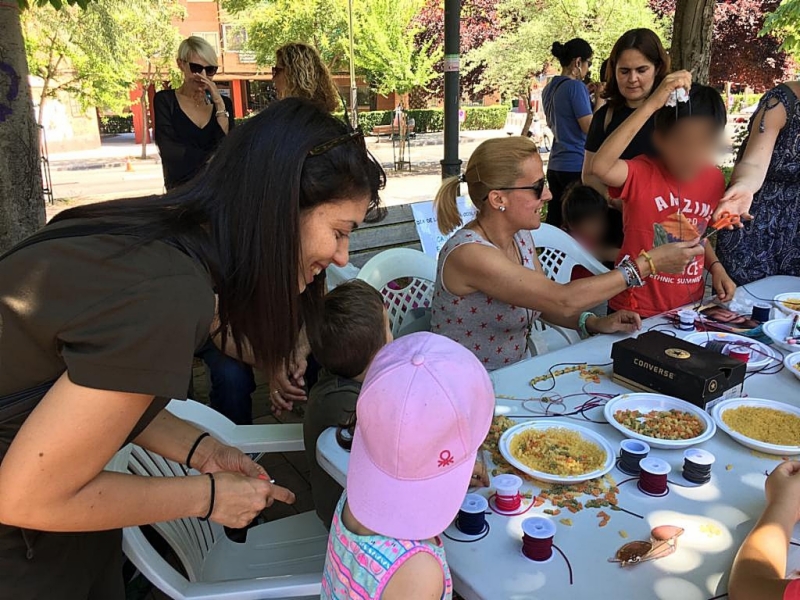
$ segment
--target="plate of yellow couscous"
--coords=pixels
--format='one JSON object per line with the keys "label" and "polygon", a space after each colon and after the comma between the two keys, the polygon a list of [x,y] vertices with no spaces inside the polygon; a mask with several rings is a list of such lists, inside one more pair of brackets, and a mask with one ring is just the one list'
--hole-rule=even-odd
{"label": "plate of yellow couscous", "polygon": [[720,428],[736,441],[746,447],[765,453],[783,456],[800,454],[800,408],[787,404],[771,400],[754,398],[737,398],[721,402],[712,409],[712,415]]}
{"label": "plate of yellow couscous", "polygon": [[683,449],[707,441],[714,435],[716,428],[714,420],[703,410],[686,401],[666,395],[646,393],[634,393],[621,395],[608,401],[604,408],[604,415],[609,424],[627,437],[647,442],[651,447],[661,449]]}
{"label": "plate of yellow couscous", "polygon": [[773,301],[776,307],[783,313],[790,316],[790,317],[800,313],[800,292],[793,292],[789,293],[785,293],[775,296]]}
{"label": "plate of yellow couscous", "polygon": [[613,468],[616,457],[611,444],[601,435],[585,427],[566,421],[548,419],[544,421],[530,421],[521,423],[510,428],[501,437],[499,443],[499,451],[508,463],[517,469],[541,481],[552,483],[578,483],[603,476]]}

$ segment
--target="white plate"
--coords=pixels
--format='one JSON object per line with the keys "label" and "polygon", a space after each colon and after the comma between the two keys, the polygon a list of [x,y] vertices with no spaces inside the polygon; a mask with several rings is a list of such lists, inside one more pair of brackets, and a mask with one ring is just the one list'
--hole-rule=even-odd
{"label": "white plate", "polygon": [[794,446],[780,446],[759,441],[732,430],[725,423],[722,419],[722,414],[727,410],[742,406],[746,406],[770,408],[795,415],[800,417],[800,408],[790,405],[771,400],[754,398],[737,398],[724,401],[714,406],[712,410],[712,415],[720,429],[724,431],[732,438],[743,446],[765,453],[781,456],[800,454],[800,445]]}
{"label": "white plate", "polygon": [[784,340],[788,337],[793,322],[793,318],[782,318],[769,321],[763,324],[762,329],[765,334],[774,342],[776,346],[789,352],[795,352],[800,351],[800,346],[787,344]]}
{"label": "white plate", "polygon": [[800,370],[798,370],[797,366],[800,366],[800,352],[796,352],[788,355],[784,360],[784,364],[787,369],[800,381]]}
{"label": "white plate", "polygon": [[786,293],[779,294],[774,297],[773,302],[778,310],[784,314],[791,316],[793,316],[796,314],[800,314],[800,311],[792,310],[782,303],[783,300],[792,299],[800,299],[800,292],[792,292]]}
{"label": "white plate", "polygon": [[708,341],[720,341],[730,343],[740,343],[748,345],[759,351],[754,352],[747,364],[747,371],[754,371],[768,368],[782,362],[782,356],[773,349],[766,345],[751,338],[730,333],[722,332],[710,332],[699,332],[691,334],[685,338],[685,341],[704,347],[705,347]]}
{"label": "white plate", "polygon": [[[499,443],[499,450],[508,463],[523,472],[541,481],[552,483],[578,483],[603,476],[613,468],[616,458],[615,452],[610,443],[599,434],[585,427],[568,422],[550,419],[543,421],[529,421],[521,423],[510,428],[501,436]],[[587,440],[597,444],[606,454],[605,464],[599,469],[581,475],[569,476],[560,476],[535,470],[527,466],[514,457],[510,450],[510,443],[512,438],[523,431],[531,429],[544,430],[553,428],[562,428],[577,432]]]}
{"label": "white plate", "polygon": [[[643,393],[635,393],[621,395],[607,402],[604,409],[604,415],[609,424],[627,437],[647,442],[651,447],[661,449],[677,449],[686,448],[709,440],[714,434],[716,430],[716,425],[713,419],[703,410],[683,400],[666,395]],[[616,420],[613,415],[620,410],[637,410],[643,413],[648,413],[652,411],[667,411],[673,409],[691,413],[699,419],[705,426],[704,432],[695,438],[683,440],[668,440],[651,437],[630,430]]]}

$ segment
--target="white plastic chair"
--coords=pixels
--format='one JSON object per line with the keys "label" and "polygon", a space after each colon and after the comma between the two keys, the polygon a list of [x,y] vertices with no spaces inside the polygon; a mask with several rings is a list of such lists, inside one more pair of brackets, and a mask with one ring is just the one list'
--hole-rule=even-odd
{"label": "white plastic chair", "polygon": [[[328,536],[328,532],[313,511],[260,525],[248,530],[245,544],[229,541],[221,525],[192,518],[153,524],[154,529],[169,543],[184,568],[186,577],[159,556],[138,526],[123,530],[123,551],[144,576],[169,597],[178,600],[257,600],[287,598],[318,598],[321,591],[321,581]],[[238,447],[246,452],[282,452],[303,450],[302,427],[298,425],[265,425],[237,426],[208,407],[193,401],[173,401],[167,407],[171,412],[192,422],[222,441]],[[181,477],[189,474],[187,468],[130,443],[116,455],[107,468],[114,471],[144,476]]]}
{"label": "white plastic chair", "polygon": [[[384,251],[370,259],[359,272],[358,279],[363,280],[382,293],[389,316],[393,335],[398,338],[400,334],[430,329],[430,307],[433,295],[437,265],[436,260],[420,251],[407,248],[398,248]],[[393,282],[406,284],[402,289],[394,289],[388,285]]]}
{"label": "white plastic chair", "polygon": [[[570,283],[574,266],[582,266],[595,275],[607,273],[607,269],[568,234],[559,228],[543,223],[538,230],[531,231],[543,270],[550,279],[562,284]],[[544,323],[540,319],[535,322],[532,342],[538,355],[565,345],[570,345],[581,340],[577,331]],[[552,330],[555,336],[549,335]]]}

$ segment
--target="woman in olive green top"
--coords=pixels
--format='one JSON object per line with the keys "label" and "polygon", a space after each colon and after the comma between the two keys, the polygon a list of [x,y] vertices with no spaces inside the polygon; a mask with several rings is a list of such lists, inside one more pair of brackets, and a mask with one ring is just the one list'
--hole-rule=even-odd
{"label": "woman in olive green top", "polygon": [[[120,528],[186,517],[205,517],[229,527],[243,527],[272,501],[293,502],[293,493],[264,479],[265,471],[236,449],[224,445],[161,409],[170,397],[184,398],[195,351],[211,332],[223,348],[273,372],[293,350],[302,323],[313,321],[322,296],[326,266],[347,263],[348,235],[377,205],[384,174],[367,152],[362,137],[348,132],[345,125],[304,101],[293,99],[279,103],[230,133],[206,171],[188,185],[162,196],[112,202],[73,209],[0,260],[0,574],[0,598],[122,599]],[[130,440],[168,458],[189,464],[202,475],[176,478],[148,478],[103,471],[115,452]]]}

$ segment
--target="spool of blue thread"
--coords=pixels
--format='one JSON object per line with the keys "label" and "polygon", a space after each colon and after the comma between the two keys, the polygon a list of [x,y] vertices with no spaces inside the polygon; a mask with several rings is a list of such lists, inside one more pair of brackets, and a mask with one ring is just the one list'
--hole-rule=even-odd
{"label": "spool of blue thread", "polygon": [[467,493],[455,521],[455,526],[461,533],[471,536],[478,536],[485,532],[487,526],[485,514],[488,509],[488,501],[482,495],[471,493]]}
{"label": "spool of blue thread", "polygon": [[685,309],[678,312],[678,328],[683,331],[695,331],[695,322],[697,318],[698,313],[692,310]]}
{"label": "spool of blue thread", "polygon": [[752,311],[752,320],[760,323],[764,323],[770,320],[771,316],[771,305],[763,302],[759,302],[754,305]]}

